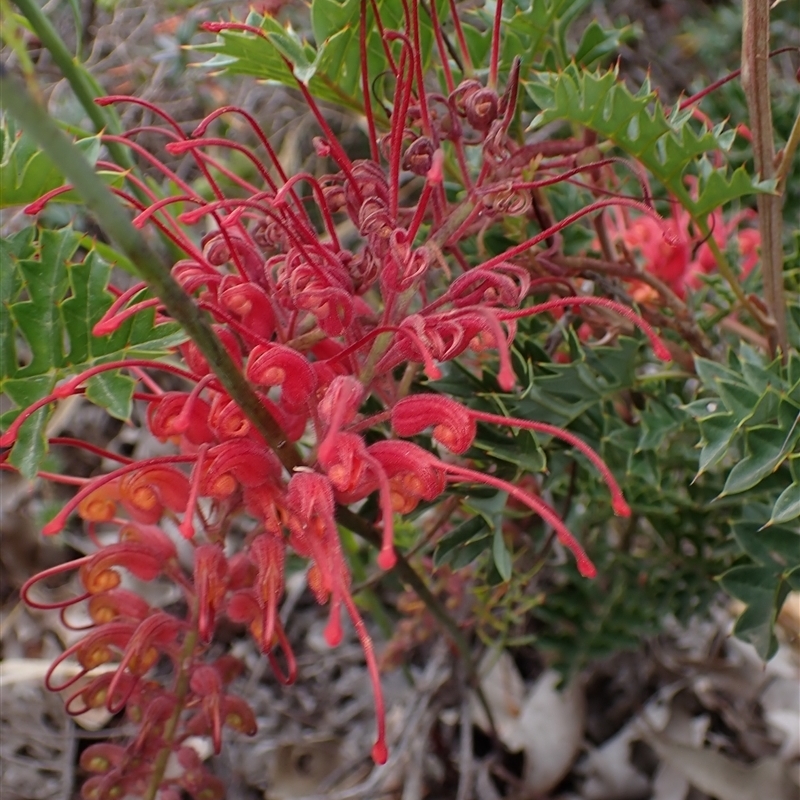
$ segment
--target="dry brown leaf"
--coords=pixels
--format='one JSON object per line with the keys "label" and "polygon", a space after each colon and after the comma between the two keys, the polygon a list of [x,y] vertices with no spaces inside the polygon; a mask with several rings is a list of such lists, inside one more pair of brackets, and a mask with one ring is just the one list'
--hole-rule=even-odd
{"label": "dry brown leaf", "polygon": [[[563,690],[556,689],[560,675],[551,669],[543,673],[531,688],[527,688],[509,652],[488,651],[478,669],[483,676],[481,684],[494,721],[498,736],[507,749],[512,752],[523,752],[525,756],[523,779],[526,788],[535,793],[544,794],[558,784],[568,772],[581,746],[584,732],[585,714],[585,701],[581,687],[575,681]],[[483,707],[473,699],[473,721],[486,732],[489,727]]]}
{"label": "dry brown leaf", "polygon": [[[0,692],[20,683],[35,683],[40,685],[42,693],[47,691],[44,685],[44,679],[51,665],[51,659],[7,659],[0,662]],[[76,724],[87,730],[95,731],[104,727],[113,715],[104,708],[90,710],[72,717]],[[117,668],[117,664],[105,664],[95,669],[91,675],[80,679],[60,693],[65,701],[95,677],[104,672],[113,671]],[[56,671],[59,681],[71,678],[83,671],[82,667],[74,662],[63,662]]]}
{"label": "dry brown leaf", "polygon": [[525,702],[519,718],[512,742],[506,743],[511,750],[521,749],[525,755],[523,784],[534,793],[545,794],[559,784],[569,771],[581,747],[584,733],[586,708],[584,694],[578,682],[574,681],[562,690],[556,689],[560,676],[554,670],[548,670],[536,681]]}
{"label": "dry brown leaf", "polygon": [[[514,735],[519,719],[526,693],[525,684],[510,654],[506,651],[489,650],[484,655],[478,667],[483,693],[492,715],[499,738],[507,745],[507,739]],[[485,732],[489,732],[490,728],[483,706],[473,696],[472,709],[473,722]]]}
{"label": "dry brown leaf", "polygon": [[650,795],[650,779],[631,764],[631,744],[640,738],[635,721],[622,728],[619,732],[600,747],[590,752],[585,761],[579,765],[579,772],[585,776],[583,794],[586,800],[642,800]]}
{"label": "dry brown leaf", "polygon": [[776,758],[764,758],[753,765],[746,765],[709,748],[699,748],[673,742],[665,734],[650,730],[644,732],[645,739],[662,759],[684,775],[692,786],[720,800],[796,800],[796,792],[792,790],[789,777],[783,762]]}

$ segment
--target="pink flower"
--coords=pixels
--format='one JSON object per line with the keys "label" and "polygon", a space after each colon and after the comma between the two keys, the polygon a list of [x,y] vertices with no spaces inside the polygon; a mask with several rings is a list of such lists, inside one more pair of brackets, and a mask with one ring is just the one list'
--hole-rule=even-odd
{"label": "pink flower", "polygon": [[[676,204],[672,216],[661,221],[651,216],[636,217],[630,222],[621,221],[613,232],[616,238],[635,256],[639,258],[645,270],[668,285],[679,297],[684,298],[688,289],[696,290],[702,286],[702,275],[713,273],[717,267],[716,259],[708,242],[692,233],[692,224],[688,213]],[[710,216],[709,223],[714,241],[721,250],[725,251],[731,238],[736,237],[740,256],[739,270],[741,277],[746,277],[758,261],[759,231],[750,227],[740,228],[740,223],[756,216],[749,210],[735,215],[726,221],[720,209]],[[657,294],[653,287],[639,281],[632,281],[631,297],[640,302],[657,300]]]}

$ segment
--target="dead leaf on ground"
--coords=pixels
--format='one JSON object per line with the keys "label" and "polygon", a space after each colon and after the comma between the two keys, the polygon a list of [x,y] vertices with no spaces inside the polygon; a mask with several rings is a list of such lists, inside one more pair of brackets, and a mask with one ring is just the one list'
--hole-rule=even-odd
{"label": "dead leaf on ground", "polygon": [[[553,670],[545,671],[531,687],[527,688],[513,660],[506,650],[499,653],[490,651],[484,657],[479,668],[485,676],[481,684],[500,739],[510,752],[523,752],[525,757],[522,782],[531,793],[545,794],[559,784],[569,771],[581,747],[584,731],[586,710],[583,691],[577,680],[562,689],[557,688],[561,676]],[[473,701],[473,720],[482,729],[489,730],[483,706]]]}

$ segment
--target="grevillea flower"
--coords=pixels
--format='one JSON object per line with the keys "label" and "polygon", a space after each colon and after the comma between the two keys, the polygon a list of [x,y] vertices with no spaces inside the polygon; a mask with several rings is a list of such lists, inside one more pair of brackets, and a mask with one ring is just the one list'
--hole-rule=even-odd
{"label": "grevillea flower", "polygon": [[[672,216],[661,221],[646,215],[627,220],[621,215],[617,215],[617,221],[612,229],[612,236],[622,243],[634,256],[639,257],[645,270],[664,282],[680,297],[685,297],[687,290],[698,290],[702,285],[702,276],[714,272],[717,266],[716,259],[708,243],[703,237],[691,233],[691,218],[682,207],[674,203]],[[744,211],[726,220],[721,210],[715,210],[708,221],[714,241],[724,251],[732,238],[736,241],[740,256],[739,272],[742,278],[746,277],[757,263],[760,234],[756,228],[740,227],[743,221],[751,220],[754,215],[752,211]],[[656,294],[653,288],[641,282],[634,282],[632,296],[639,302],[656,300]]]}
{"label": "grevillea flower", "polygon": [[[297,85],[318,125],[319,168],[288,176],[263,130],[246,110],[227,106],[212,113],[188,136],[177,122],[145,100],[120,96],[102,98],[101,105],[135,103],[161,122],[167,143],[164,161],[137,143],[138,131],[101,137],[144,160],[176,194],[159,196],[132,172],[99,161],[128,183],[114,192],[135,211],[135,225],[152,227],[182,253],[171,274],[202,311],[281,435],[273,442],[243,409],[243,398],[231,397],[191,340],[176,350],[184,365],[136,358],[99,364],[69,377],[19,415],[0,438],[2,448],[15,444],[23,424],[40,408],[86,391],[87,380],[109,371],[127,369],[135,381],[148,434],[174,447],[174,454],[136,460],[93,448],[93,452],[117,463],[109,472],[89,478],[61,478],[78,489],[43,532],[59,533],[75,511],[91,531],[118,529],[119,539],[72,563],[35,577],[22,590],[28,603],[65,612],[75,603],[88,603],[91,626],[57,663],[74,655],[87,681],[68,701],[69,710],[125,707],[140,733],[127,748],[87,749],[87,798],[137,793],[152,778],[157,752],[172,751],[177,778],[160,776],[160,796],[222,797],[224,792],[184,741],[189,734],[209,735],[219,750],[224,726],[252,734],[256,722],[245,703],[227,692],[230,670],[210,655],[220,618],[246,628],[283,683],[293,683],[298,668],[279,614],[289,553],[308,561],[307,584],[319,603],[330,605],[325,637],[332,646],[343,640],[342,611],[346,611],[363,648],[375,696],[378,729],[372,757],[381,764],[387,757],[384,705],[373,644],[352,597],[350,569],[337,526],[337,511],[374,496],[383,540],[376,562],[384,570],[395,565],[394,517],[437,502],[453,485],[480,484],[504,491],[550,525],[587,577],[595,566],[552,507],[522,481],[510,483],[476,469],[469,456],[480,425],[531,430],[577,449],[605,479],[616,514],[630,513],[619,486],[599,455],[573,434],[551,425],[478,412],[436,390],[446,364],[458,358],[472,371],[494,368],[502,392],[517,391],[511,351],[520,318],[592,307],[620,315],[646,335],[659,359],[670,355],[656,333],[631,310],[603,297],[579,295],[563,276],[531,276],[531,265],[566,227],[610,206],[641,215],[617,234],[668,282],[689,281],[691,248],[681,220],[663,220],[645,200],[604,196],[550,225],[537,215],[531,193],[599,166],[588,144],[574,139],[528,144],[510,134],[519,95],[520,61],[501,84],[499,28],[493,33],[486,84],[462,47],[466,71],[459,83],[441,25],[434,21],[436,55],[443,69],[440,95],[424,76],[419,14],[438,15],[437,4],[403,3],[401,31],[387,28],[376,4],[361,3],[360,36],[363,97],[370,157],[353,160],[334,134],[304,82]],[[165,319],[166,309],[139,284],[119,291],[95,327],[96,335],[113,335],[130,316],[146,308]],[[375,111],[366,36],[376,24],[395,90],[384,130]],[[157,610],[130,595],[129,579],[171,582],[183,595],[182,611]],[[42,577],[77,568],[83,589],[76,597],[48,606],[32,596]],[[259,151],[212,134],[219,117],[232,114],[242,118],[256,136]],[[524,234],[503,252],[485,256],[475,240],[494,226],[506,236],[509,217]],[[189,158],[211,190],[204,198],[167,163],[170,157]],[[218,155],[225,147],[250,160],[255,178],[238,176]],[[532,305],[527,299],[542,283],[564,283],[570,294]],[[181,691],[165,688],[150,673],[159,662],[173,665]],[[258,26],[228,22],[204,27],[267,38]],[[69,187],[61,187],[28,207],[32,214]],[[74,440],[52,439],[51,444],[94,448]],[[720,219],[713,236],[732,235]],[[163,372],[174,382],[165,391],[158,378]],[[177,539],[192,556],[178,559]],[[706,270],[706,253],[701,246],[697,262]],[[92,674],[110,663],[112,673]]]}

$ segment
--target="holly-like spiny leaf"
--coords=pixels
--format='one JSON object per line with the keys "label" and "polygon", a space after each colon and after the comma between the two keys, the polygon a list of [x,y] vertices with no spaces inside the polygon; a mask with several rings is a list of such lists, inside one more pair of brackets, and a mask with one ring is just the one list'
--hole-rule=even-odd
{"label": "holly-like spiny leaf", "polygon": [[[78,248],[87,246],[85,237],[69,228],[58,230],[32,230],[3,241],[0,245],[6,258],[0,283],[3,321],[0,325],[0,391],[17,405],[0,417],[0,425],[6,427],[21,410],[49,394],[59,380],[103,362],[121,360],[129,356],[159,358],[186,338],[175,323],[154,325],[153,309],[132,316],[108,337],[93,337],[92,328],[111,304],[113,297],[107,288],[112,265],[93,250],[82,254]],[[50,410],[42,409],[25,422],[9,459],[28,478],[34,476],[46,451],[45,428]],[[86,397],[121,419],[129,418],[133,383],[128,377],[108,373],[92,378],[87,387]]]}
{"label": "holly-like spiny leaf", "polygon": [[[530,125],[533,129],[550,122],[566,120],[586,127],[608,140],[641,163],[694,216],[699,218],[741,196],[773,190],[773,185],[755,182],[742,166],[729,176],[724,168],[713,168],[703,156],[725,150],[730,146],[730,136],[719,126],[713,130],[695,130],[690,121],[690,114],[667,111],[646,83],[635,95],[619,80],[616,68],[606,71],[590,72],[572,64],[562,71],[537,73],[525,84],[528,94],[541,110]],[[687,187],[685,179],[691,165],[695,165],[697,188],[694,197]]]}

